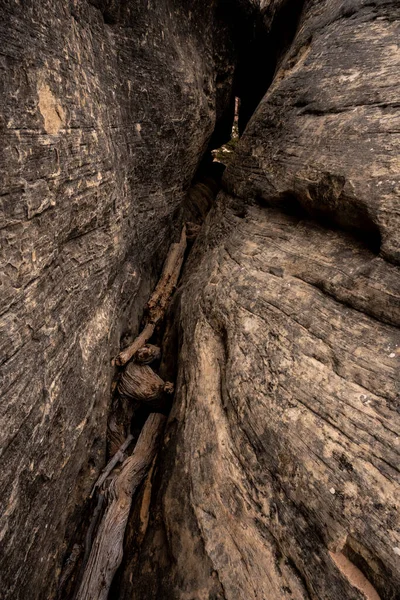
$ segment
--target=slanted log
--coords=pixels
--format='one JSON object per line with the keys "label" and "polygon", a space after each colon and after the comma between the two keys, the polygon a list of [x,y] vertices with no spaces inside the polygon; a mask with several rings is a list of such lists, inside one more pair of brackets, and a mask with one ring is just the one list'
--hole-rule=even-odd
{"label": "slanted log", "polygon": [[149,300],[146,308],[147,318],[147,323],[142,331],[132,344],[120,353],[115,360],[117,365],[122,366],[126,364],[136,353],[140,348],[146,344],[153,334],[157,324],[164,316],[171,296],[177,284],[182,265],[187,244],[186,235],[186,227],[184,226],[181,233],[180,242],[171,244],[163,269],[160,279],[152,295]]}
{"label": "slanted log", "polygon": [[114,468],[118,463],[123,461],[125,456],[125,451],[129,446],[133,438],[132,434],[129,434],[124,442],[117,451],[112,457],[102,472],[92,489],[91,496],[92,497],[95,490],[101,487],[106,479],[110,474]]}
{"label": "slanted log", "polygon": [[123,554],[123,541],[133,496],[149,469],[156,454],[166,417],[158,413],[152,413],[146,421],[132,455],[126,459],[119,474],[112,480],[108,492],[108,504],[93,544],[88,562],[75,600],[107,600],[109,590],[115,573],[121,562]]}
{"label": "slanted log", "polygon": [[180,241],[171,245],[160,279],[147,305],[147,311],[149,322],[156,323],[163,318],[171,296],[177,284],[184,257],[187,244],[186,235],[186,227],[184,226],[181,233]]}
{"label": "slanted log", "polygon": [[147,365],[140,365],[131,361],[127,366],[122,375],[118,388],[120,395],[140,403],[153,401],[161,399],[165,386],[165,382]]}

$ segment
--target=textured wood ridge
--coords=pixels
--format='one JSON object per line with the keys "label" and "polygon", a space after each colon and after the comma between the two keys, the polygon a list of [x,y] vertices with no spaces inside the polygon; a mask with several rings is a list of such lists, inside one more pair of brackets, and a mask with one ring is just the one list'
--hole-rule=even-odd
{"label": "textured wood ridge", "polygon": [[142,482],[155,458],[165,419],[164,415],[152,413],[148,418],[142,430],[132,455],[126,459],[119,474],[114,477],[107,491],[108,503],[93,544],[88,562],[86,566],[82,582],[76,596],[77,600],[107,600],[110,586],[115,573],[121,562],[123,554],[123,543],[125,530],[134,493]]}

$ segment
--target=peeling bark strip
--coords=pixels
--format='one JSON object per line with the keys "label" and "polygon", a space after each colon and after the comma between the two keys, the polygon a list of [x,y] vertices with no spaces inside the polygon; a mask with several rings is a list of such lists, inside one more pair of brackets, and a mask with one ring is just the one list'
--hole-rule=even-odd
{"label": "peeling bark strip", "polygon": [[162,414],[152,413],[148,418],[143,428],[133,453],[124,463],[121,471],[112,481],[108,492],[109,498],[109,503],[100,526],[92,548],[88,563],[77,595],[76,600],[107,600],[109,589],[115,573],[121,562],[123,554],[123,542],[126,525],[130,510],[133,495],[148,471],[156,454],[159,441],[166,417]]}
{"label": "peeling bark strip", "polygon": [[130,346],[120,353],[116,359],[116,364],[120,366],[125,365],[146,342],[150,339],[154,332],[156,324],[163,318],[171,295],[177,283],[183,262],[185,252],[187,243],[186,236],[186,226],[184,226],[181,233],[180,242],[171,244],[163,269],[160,279],[147,305],[147,324],[143,330]]}

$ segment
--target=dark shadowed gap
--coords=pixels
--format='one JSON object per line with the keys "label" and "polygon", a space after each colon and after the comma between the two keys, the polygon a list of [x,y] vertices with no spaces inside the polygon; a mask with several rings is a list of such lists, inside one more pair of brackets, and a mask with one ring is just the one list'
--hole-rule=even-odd
{"label": "dark shadowed gap", "polygon": [[[202,223],[218,191],[223,170],[223,165],[214,163],[211,151],[232,139],[232,132],[235,122],[235,106],[239,109],[236,113],[238,136],[242,133],[251,116],[271,84],[278,64],[295,36],[301,16],[304,0],[283,0],[276,14],[260,13],[259,8],[240,0],[233,2],[226,0],[220,0],[217,7],[218,17],[230,27],[236,54],[236,65],[233,77],[232,92],[225,109],[217,121],[207,150],[201,160],[188,194],[188,198],[176,214],[176,223],[181,219]],[[75,574],[79,571],[82,561],[83,547],[85,543],[85,533],[90,526],[92,515],[95,510],[96,499],[89,500],[82,508],[77,529],[77,537],[71,535],[75,545],[80,545],[82,549],[80,556],[73,568]],[[100,9],[106,23],[112,25],[118,22],[121,6],[114,0],[90,0],[90,3]],[[149,407],[140,407],[136,412],[131,427],[132,434],[137,437],[150,411]],[[58,598],[67,600],[73,598],[76,579],[72,577],[60,585]],[[119,580],[117,576],[110,593],[110,599],[119,597]],[[217,75],[216,87],[223,86],[224,82],[219,80]],[[175,371],[177,367],[177,356],[173,359]],[[119,577],[127,565],[122,563]],[[67,552],[67,563],[72,552]],[[134,501],[132,511],[136,510]],[[157,343],[160,339],[150,340]],[[122,7],[127,5],[123,0]],[[138,494],[144,491],[139,489]]]}
{"label": "dark shadowed gap", "polygon": [[[246,19],[245,15],[238,15],[234,28],[234,32],[238,48],[238,62],[235,75],[234,92],[241,100],[239,116],[239,135],[242,134],[247,124],[272,82],[278,65],[284,55],[289,48],[297,32],[303,10],[304,0],[284,0],[277,9],[266,7],[261,13],[257,11]],[[277,10],[271,14],[271,10]]]}
{"label": "dark shadowed gap", "polygon": [[[216,10],[217,19],[229,25],[236,54],[236,62],[231,97],[223,113],[217,122],[202,164],[209,160],[212,152],[214,159],[225,165],[229,164],[234,154],[237,142],[254,112],[270,86],[280,62],[292,43],[298,29],[305,0],[282,0],[277,8],[267,6],[261,13],[259,7],[240,1],[233,3],[228,0],[220,0]],[[221,82],[217,79],[216,83],[217,91]]]}

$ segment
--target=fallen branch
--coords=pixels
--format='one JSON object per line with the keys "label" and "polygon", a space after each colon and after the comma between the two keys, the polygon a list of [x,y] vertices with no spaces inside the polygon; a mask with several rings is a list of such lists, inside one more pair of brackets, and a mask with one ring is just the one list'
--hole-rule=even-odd
{"label": "fallen branch", "polygon": [[103,506],[105,500],[105,496],[103,493],[99,493],[97,503],[92,517],[91,522],[86,535],[85,542],[85,551],[83,561],[83,566],[84,568],[90,556],[90,552],[92,545],[93,535],[95,531],[99,521],[102,512]]}
{"label": "fallen branch", "polygon": [[184,225],[182,231],[180,241],[171,245],[166,259],[160,279],[154,291],[149,300],[146,308],[147,318],[147,323],[143,330],[130,346],[121,352],[114,361],[119,366],[125,365],[136,353],[140,348],[146,344],[153,334],[157,324],[164,316],[171,296],[177,284],[184,258],[187,243],[186,236],[186,229]]}
{"label": "fallen branch", "polygon": [[129,346],[118,355],[115,361],[117,365],[122,366],[126,364],[136,353],[142,346],[146,344],[153,334],[155,329],[155,323],[148,323],[139,335],[130,346]]}
{"label": "fallen branch", "polygon": [[[113,411],[109,418],[107,426],[107,436],[109,444],[109,449],[111,456],[114,456],[118,451],[126,439],[127,435],[126,430],[124,425],[130,423],[133,412],[133,406],[129,407],[132,409],[127,417],[126,415],[127,411],[121,406],[122,400],[118,397],[118,402],[114,404],[111,410]],[[121,422],[121,415],[116,412],[118,411],[124,415],[124,422]]]}
{"label": "fallen branch", "polygon": [[77,596],[77,600],[107,600],[108,594],[114,575],[122,560],[124,535],[134,493],[144,478],[150,467],[157,451],[158,444],[166,417],[158,413],[152,413],[146,421],[132,455],[126,459],[119,474],[112,481],[108,490],[109,502],[95,538],[90,555]]}
{"label": "fallen branch", "polygon": [[119,462],[124,461],[124,453],[130,444],[133,439],[133,435],[129,434],[124,442],[110,460],[95,483],[93,487],[91,492],[90,497],[92,497],[96,489],[96,488],[100,488],[108,476],[117,464]]}
{"label": "fallen branch", "polygon": [[184,226],[182,230],[180,241],[171,245],[169,252],[166,259],[160,279],[147,305],[147,311],[150,322],[156,323],[164,316],[170,297],[173,292],[178,280],[183,261],[187,243],[186,236],[186,227]]}

